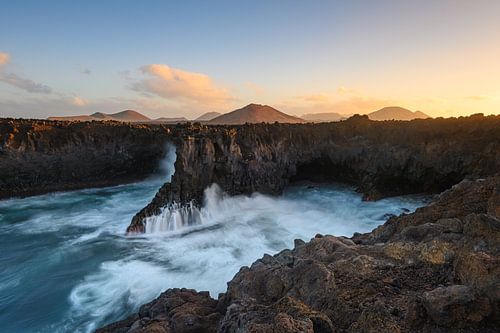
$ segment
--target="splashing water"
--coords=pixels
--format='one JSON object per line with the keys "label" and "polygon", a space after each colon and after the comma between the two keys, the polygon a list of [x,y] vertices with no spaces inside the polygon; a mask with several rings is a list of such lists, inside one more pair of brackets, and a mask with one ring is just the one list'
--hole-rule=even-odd
{"label": "splashing water", "polygon": [[144,220],[145,228],[145,233],[169,232],[182,230],[182,228],[204,224],[208,224],[209,222],[214,220],[214,216],[223,209],[228,209],[227,204],[228,198],[217,184],[213,184],[204,191],[204,202],[201,208],[197,207],[193,202],[183,205],[176,203],[172,203],[162,209],[162,212],[158,215],[149,217]]}
{"label": "splashing water", "polygon": [[177,203],[172,203],[165,207],[159,215],[149,217],[144,219],[145,229],[145,233],[151,233],[175,231],[188,226],[192,226],[203,223],[200,209],[191,202],[186,205],[182,205]]}
{"label": "splashing water", "polygon": [[146,222],[146,230],[151,233],[126,237],[124,232],[134,214],[151,200],[161,183],[155,179],[146,182],[114,187],[45,195],[31,198],[0,201],[0,327],[6,332],[90,332],[107,323],[121,319],[137,311],[139,306],[151,300],[164,290],[173,287],[184,287],[210,291],[212,297],[225,290],[226,284],[243,265],[249,265],[265,253],[271,254],[292,246],[295,238],[309,239],[318,233],[350,236],[354,232],[367,232],[385,221],[387,214],[397,214],[420,207],[425,201],[423,197],[396,197],[373,202],[363,202],[360,195],[347,186],[340,185],[304,186],[292,186],[280,197],[272,197],[256,193],[250,196],[224,196],[216,185],[207,189],[202,208],[173,206]]}
{"label": "splashing water", "polygon": [[166,144],[165,151],[166,152],[165,156],[160,162],[160,178],[164,180],[165,181],[170,182],[173,175],[175,171],[176,151],[176,147],[171,143],[167,142]]}

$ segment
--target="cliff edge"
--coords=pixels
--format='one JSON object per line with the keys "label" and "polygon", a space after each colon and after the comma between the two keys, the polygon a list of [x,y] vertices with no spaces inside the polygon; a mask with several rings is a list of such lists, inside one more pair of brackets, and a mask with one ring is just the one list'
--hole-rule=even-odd
{"label": "cliff edge", "polygon": [[161,188],[152,202],[134,217],[127,231],[132,232],[144,232],[144,218],[161,213],[161,208],[173,202],[186,203],[193,200],[201,204],[204,189],[213,183],[217,183],[229,195],[259,193],[280,194],[289,183],[298,180],[327,181],[341,181],[355,184],[367,199],[378,199],[387,196],[421,192],[438,193],[467,178],[474,179],[495,174],[500,168],[500,116],[439,119],[428,119],[409,121],[371,121],[365,116],[355,116],[347,120],[335,123],[307,124],[253,124],[229,126],[216,126],[192,125],[174,139],[177,150],[174,174],[171,181]]}

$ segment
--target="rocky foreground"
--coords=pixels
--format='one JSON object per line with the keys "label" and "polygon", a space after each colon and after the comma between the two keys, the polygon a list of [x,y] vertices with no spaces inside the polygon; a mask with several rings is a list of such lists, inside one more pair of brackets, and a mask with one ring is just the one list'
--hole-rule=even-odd
{"label": "rocky foreground", "polygon": [[318,235],[308,242],[296,240],[294,249],[283,251],[273,256],[267,255],[253,263],[251,267],[243,267],[228,284],[227,292],[214,300],[208,293],[185,289],[169,289],[152,302],[142,306],[138,313],[124,320],[99,329],[98,333],[119,332],[137,333],[142,332],[291,332],[497,332],[500,324],[500,176],[472,181],[464,181],[436,197],[431,204],[411,214],[392,218],[369,234],[357,234],[350,238]]}

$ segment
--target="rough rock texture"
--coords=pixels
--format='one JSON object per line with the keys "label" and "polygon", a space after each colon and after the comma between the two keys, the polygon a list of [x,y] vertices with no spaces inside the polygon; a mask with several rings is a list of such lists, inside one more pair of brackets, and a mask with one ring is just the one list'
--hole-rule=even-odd
{"label": "rough rock texture", "polygon": [[304,179],[319,181],[328,180],[344,181],[356,184],[367,199],[377,199],[383,196],[423,192],[440,192],[467,177],[476,178],[491,175],[500,170],[500,116],[416,120],[408,122],[402,121],[371,121],[365,116],[355,116],[343,122],[316,124],[256,124],[237,126],[192,126],[176,137],[177,157],[172,184],[166,183],[152,202],[135,216],[128,231],[133,232],[143,232],[143,218],[160,213],[160,209],[173,201],[184,203],[191,200],[201,202],[204,188],[215,182],[228,194],[249,194],[256,191],[263,193],[279,194],[290,181]]}
{"label": "rough rock texture", "polygon": [[[351,238],[318,235],[307,243],[297,239],[293,250],[285,250],[274,256],[267,255],[253,263],[251,267],[243,267],[228,284],[227,292],[219,296],[218,301],[212,300],[204,293],[197,294],[193,291],[169,290],[156,300],[144,306],[139,314],[103,328],[99,332],[271,332],[497,332],[500,324],[500,220],[497,213],[500,176],[474,181],[464,181],[438,196],[429,206],[420,208],[414,213],[391,218],[388,222],[368,234],[358,234]],[[190,304],[185,302],[187,292]]]}
{"label": "rough rock texture", "polygon": [[113,185],[140,180],[151,174],[159,166],[159,161],[165,153],[165,146],[170,130],[166,127],[127,124],[115,122],[74,122],[31,120],[0,119],[0,199],[16,196],[29,196],[53,191]]}
{"label": "rough rock texture", "polygon": [[197,292],[193,290],[185,289],[169,289],[152,302],[144,305],[140,309],[138,314],[131,316],[126,319],[110,325],[105,328],[96,330],[96,333],[112,332],[135,333],[171,333],[175,332],[198,333],[215,333],[218,323],[222,317],[222,313],[217,311],[217,301],[210,298],[208,292]]}

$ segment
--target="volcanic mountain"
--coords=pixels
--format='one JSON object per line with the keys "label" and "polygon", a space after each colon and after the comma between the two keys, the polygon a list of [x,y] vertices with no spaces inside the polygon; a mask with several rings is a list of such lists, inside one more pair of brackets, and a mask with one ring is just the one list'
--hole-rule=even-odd
{"label": "volcanic mountain", "polygon": [[194,121],[198,121],[202,122],[205,121],[209,121],[223,114],[219,113],[220,112],[207,112],[198,117],[194,119]]}
{"label": "volcanic mountain", "polygon": [[352,115],[345,115],[334,112],[328,112],[326,113],[321,113],[305,114],[301,116],[301,118],[307,121],[312,122],[330,122],[344,120],[351,116]]}
{"label": "volcanic mountain", "polygon": [[99,112],[94,113],[90,115],[68,116],[54,117],[50,117],[47,119],[52,120],[79,121],[106,120],[111,120],[125,122],[147,122],[151,120],[151,119],[136,111],[132,110],[127,110],[112,114],[108,114]]}
{"label": "volcanic mountain", "polygon": [[368,117],[372,120],[380,120],[378,121],[387,120],[407,120],[420,119],[431,118],[421,111],[417,111],[413,112],[407,109],[401,107],[395,106],[390,107],[385,107],[381,109],[368,114]]}
{"label": "volcanic mountain", "polygon": [[286,114],[275,109],[267,105],[254,104],[250,104],[244,107],[222,115],[213,119],[208,122],[210,124],[227,124],[232,125],[250,123],[272,123],[276,122],[283,123],[305,123],[303,119]]}
{"label": "volcanic mountain", "polygon": [[183,117],[172,117],[168,118],[166,117],[163,117],[148,121],[148,123],[161,124],[171,124],[184,123],[189,121],[187,118]]}

